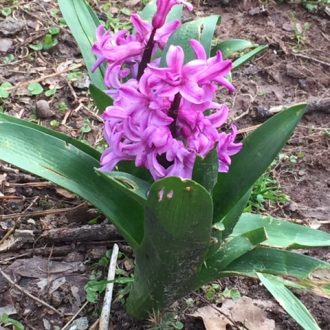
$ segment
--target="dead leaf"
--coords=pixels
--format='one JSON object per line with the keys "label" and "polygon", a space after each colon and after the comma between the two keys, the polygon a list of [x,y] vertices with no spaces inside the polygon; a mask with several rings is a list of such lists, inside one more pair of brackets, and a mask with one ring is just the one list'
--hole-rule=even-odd
{"label": "dead leaf", "polygon": [[22,259],[14,261],[8,268],[13,274],[24,277],[37,278],[47,278],[51,275],[54,275],[58,277],[76,272],[80,269],[80,262],[72,262],[70,263],[54,261],[49,261],[48,259],[39,257],[35,257],[27,259]]}
{"label": "dead leaf", "polygon": [[71,193],[64,189],[60,188],[56,188],[56,193],[67,199],[75,199],[76,197],[75,195]]}
{"label": "dead leaf", "polygon": [[[267,317],[267,313],[261,308],[257,305],[256,301],[248,297],[244,296],[239,299],[234,301],[235,300],[228,299],[224,301],[220,309],[224,314],[229,316],[233,321],[242,323],[246,327],[249,329],[268,330],[275,330],[275,321]],[[258,300],[258,304],[260,304],[260,300]],[[264,306],[268,309],[269,307]]]}
{"label": "dead leaf", "polygon": [[226,326],[229,325],[233,325],[231,321],[215,309],[219,309],[214,305],[209,305],[198,309],[195,313],[189,315],[189,316],[202,319],[203,322],[206,330],[226,330]]}
{"label": "dead leaf", "polygon": [[136,6],[140,1],[141,0],[128,0],[125,4],[126,7],[131,7],[131,8]]}

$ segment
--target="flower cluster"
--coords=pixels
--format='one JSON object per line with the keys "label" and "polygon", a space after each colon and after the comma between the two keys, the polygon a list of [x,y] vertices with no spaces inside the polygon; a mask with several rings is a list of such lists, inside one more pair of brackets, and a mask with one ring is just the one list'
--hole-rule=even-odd
{"label": "flower cluster", "polygon": [[141,19],[137,14],[132,15],[131,21],[136,31],[132,36],[126,31],[120,31],[114,34],[104,31],[103,27],[99,27],[93,51],[98,57],[95,68],[105,61],[107,65],[105,82],[114,100],[114,104],[106,109],[103,115],[105,121],[104,134],[109,147],[102,153],[101,170],[112,171],[119,162],[125,160],[134,161],[136,166],[147,168],[155,180],[167,176],[178,176],[184,178],[191,178],[196,156],[204,157],[214,149],[218,150],[219,172],[228,172],[231,161],[230,157],[238,152],[243,145],[234,142],[237,134],[236,127],[232,126],[231,133],[220,132],[220,128],[228,118],[228,108],[223,104],[219,104],[213,101],[218,86],[222,86],[231,91],[235,90],[233,86],[226,78],[232,67],[231,61],[223,60],[220,50],[214,57],[208,58],[202,44],[195,40],[189,40],[196,58],[188,63],[184,63],[184,52],[180,46],[169,46],[166,58],[167,66],[159,67],[160,60],[154,57],[159,49],[163,49],[169,37],[180,25],[179,21],[165,23],[165,18],[174,5],[181,3],[192,9],[191,5],[182,0],[157,0],[157,12],[150,23]]}

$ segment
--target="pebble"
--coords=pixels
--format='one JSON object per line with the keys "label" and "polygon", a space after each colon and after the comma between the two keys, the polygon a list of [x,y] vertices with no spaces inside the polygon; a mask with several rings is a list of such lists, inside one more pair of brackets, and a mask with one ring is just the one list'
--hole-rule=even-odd
{"label": "pebble", "polygon": [[10,39],[6,38],[0,38],[0,52],[4,52],[5,53],[12,47],[13,43],[14,42]]}
{"label": "pebble", "polygon": [[3,20],[4,19],[0,19],[0,34],[4,35],[5,36],[11,36],[15,35],[22,30],[25,25],[25,23],[21,20],[17,20],[11,17],[7,17]]}
{"label": "pebble", "polygon": [[46,119],[51,117],[55,115],[54,114],[50,109],[50,107],[47,101],[45,100],[40,100],[36,102],[36,114],[38,118],[42,119]]}

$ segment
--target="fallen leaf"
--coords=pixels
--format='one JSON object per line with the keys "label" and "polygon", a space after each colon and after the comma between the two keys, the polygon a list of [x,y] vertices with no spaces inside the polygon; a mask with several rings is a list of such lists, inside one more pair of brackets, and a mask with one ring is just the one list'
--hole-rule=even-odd
{"label": "fallen leaf", "polygon": [[35,257],[27,259],[22,259],[14,261],[8,268],[13,274],[18,275],[23,277],[38,278],[47,278],[51,275],[55,275],[56,277],[60,277],[64,275],[69,274],[76,272],[80,270],[80,262],[72,262],[70,263],[54,261],[49,261],[48,259],[39,257]]}
{"label": "fallen leaf", "polygon": [[125,6],[130,7],[134,7],[141,1],[139,0],[128,0],[125,4]]}
{"label": "fallen leaf", "polygon": [[[220,309],[224,314],[229,316],[233,321],[241,323],[249,329],[268,330],[275,330],[275,321],[267,317],[267,313],[260,307],[260,300],[258,300],[258,307],[256,301],[248,297],[244,296],[239,299],[234,301],[235,300],[228,299],[224,301]],[[265,303],[265,308],[269,308],[269,305]]]}
{"label": "fallen leaf", "polygon": [[75,195],[62,188],[56,188],[56,193],[67,199],[75,199],[76,197]]}
{"label": "fallen leaf", "polygon": [[209,305],[198,309],[195,313],[189,315],[189,316],[202,319],[203,322],[206,330],[226,330],[226,326],[229,325],[233,325],[231,321],[215,309],[219,309],[214,305]]}

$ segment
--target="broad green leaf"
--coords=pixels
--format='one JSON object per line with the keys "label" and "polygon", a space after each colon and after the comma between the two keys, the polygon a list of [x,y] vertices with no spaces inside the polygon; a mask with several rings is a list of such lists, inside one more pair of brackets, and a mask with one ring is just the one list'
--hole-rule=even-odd
{"label": "broad green leaf", "polygon": [[95,86],[96,85],[91,84],[89,88],[90,92],[90,93],[95,104],[100,112],[103,113],[108,106],[112,105],[113,101],[111,97],[108,95],[102,90]]}
{"label": "broad green leaf", "polygon": [[213,149],[205,158],[197,157],[195,162],[193,172],[192,179],[200,184],[206,188],[210,192],[212,191],[217,181],[218,169],[218,160],[217,151]]}
{"label": "broad green leaf", "polygon": [[146,168],[142,167],[136,167],[134,161],[121,161],[117,166],[118,170],[121,172],[123,172],[128,173],[149,183],[153,183],[154,181],[150,173]]}
{"label": "broad green leaf", "polygon": [[33,129],[47,134],[57,138],[63,141],[67,144],[71,144],[89,155],[99,161],[101,154],[97,150],[84,143],[77,140],[57,131],[51,130],[45,127],[23,120],[10,116],[0,113],[0,123],[11,123],[24,126],[24,127]]}
{"label": "broad green leaf", "polygon": [[288,289],[285,286],[277,277],[267,274],[257,273],[258,276],[261,282],[279,303],[287,312],[290,316],[294,318],[297,323],[305,330],[321,330],[316,322],[313,317],[301,301]]}
{"label": "broad green leaf", "polygon": [[300,283],[308,281],[323,284],[330,284],[330,264],[326,262],[307,256],[289,251],[279,250],[266,247],[257,247],[227,266],[225,270],[222,271],[222,275],[241,275],[245,276],[256,277],[256,273],[261,272],[269,273],[275,275],[287,277]]}
{"label": "broad green leaf", "polygon": [[41,84],[39,83],[33,83],[29,84],[27,88],[30,94],[33,95],[37,95],[41,94],[44,90]]}
{"label": "broad green leaf", "polygon": [[219,173],[217,183],[213,191],[214,211],[214,222],[220,221],[235,205],[247,192],[268,167],[285,144],[303,115],[305,111],[306,104],[300,104],[291,107],[276,115],[267,121],[252,133],[243,141],[244,145],[241,151],[232,158],[232,163],[228,173]]}
{"label": "broad green leaf", "polygon": [[268,45],[262,45],[258,47],[257,47],[254,49],[243,55],[233,62],[233,69],[231,70],[235,70],[239,68],[239,67],[247,62],[257,55],[264,51],[268,48]]}
{"label": "broad green leaf", "polygon": [[[248,190],[246,193],[234,206],[225,216],[220,222],[224,229],[222,233],[222,237],[225,238],[232,233],[233,229],[238,221],[239,221],[241,215],[249,199],[251,194],[251,190]],[[257,226],[252,229],[258,228]],[[258,227],[263,227],[262,225]]]}
{"label": "broad green leaf", "polygon": [[185,57],[185,63],[195,59],[195,55],[189,43],[189,39],[195,39],[199,41],[203,44],[205,50],[208,56],[210,55],[211,47],[211,43],[216,26],[220,19],[220,16],[216,15],[200,18],[184,24],[171,36],[163,52],[163,55],[161,61],[161,66],[164,66],[166,62],[166,55],[170,45],[177,45],[181,46],[184,51]]}
{"label": "broad green leaf", "polygon": [[96,38],[95,36],[97,27],[100,23],[90,7],[88,5],[85,0],[58,0],[59,6],[63,16],[73,35],[80,49],[92,83],[101,90],[105,89],[102,70],[99,67],[93,74],[91,71],[92,67],[96,60],[95,56],[92,54],[91,49],[92,45]]}
{"label": "broad green leaf", "polygon": [[198,285],[195,287],[202,285],[218,278],[220,273],[224,269],[229,265],[235,260],[243,256],[247,253],[255,248],[259,244],[267,239],[266,233],[263,227],[261,227],[245,234],[241,236],[234,237],[223,242],[217,252],[207,256],[203,267],[199,275],[198,280]]}
{"label": "broad green leaf", "polygon": [[233,231],[232,236],[239,236],[256,228],[263,226],[267,232],[268,238],[263,244],[268,246],[287,249],[289,248],[294,249],[308,247],[317,247],[330,246],[330,234],[322,231],[309,228],[309,227],[291,223],[287,221],[274,218],[270,216],[264,216],[256,214],[244,213],[240,218]]}
{"label": "broad green leaf", "polygon": [[214,56],[219,49],[221,51],[224,58],[231,58],[235,53],[243,51],[243,50],[251,48],[257,46],[251,42],[252,41],[241,39],[228,39],[218,43],[218,44],[213,47],[212,48],[212,56]]}
{"label": "broad green leaf", "polygon": [[145,219],[144,238],[142,244],[136,251],[136,266],[132,290],[127,302],[127,309],[130,314],[138,319],[145,318],[148,313],[162,309],[193,290],[198,272],[201,267],[209,245],[213,206],[210,194],[204,188],[194,181],[181,179],[176,177],[170,177],[158,181],[153,184],[149,193],[145,211]]}
{"label": "broad green leaf", "polygon": [[24,330],[25,328],[25,326],[20,322],[16,320],[11,318],[6,314],[1,314],[0,317],[0,326],[3,325],[7,327],[9,326],[13,326],[10,328],[17,330]]}
{"label": "broad green leaf", "polygon": [[53,182],[71,191],[85,199],[101,210],[114,224],[118,230],[133,248],[137,247],[143,238],[143,208],[133,199],[124,194],[116,182],[110,180],[106,181],[103,176],[98,175],[94,169],[100,166],[97,160],[76,146],[54,136],[41,131],[25,126],[10,123],[0,122],[0,159]]}
{"label": "broad green leaf", "polygon": [[[153,17],[155,13],[157,8],[155,0],[153,0],[149,2],[139,14],[141,18],[150,22],[152,21],[152,17]],[[171,10],[168,15],[166,21],[169,22],[173,21],[173,20],[177,19],[181,20],[183,10],[183,6],[181,5],[175,5]]]}
{"label": "broad green leaf", "polygon": [[147,199],[147,195],[150,189],[150,184],[147,182],[130,174],[122,172],[116,171],[108,173],[103,172],[99,172],[100,175],[105,177],[107,180],[111,180],[115,182],[120,190],[121,189],[124,194],[127,194],[128,197],[133,199],[140,203],[143,207],[146,203]]}
{"label": "broad green leaf", "polygon": [[3,82],[0,86],[0,99],[2,98],[6,98],[10,97],[11,93],[11,88],[14,86],[9,82]]}

